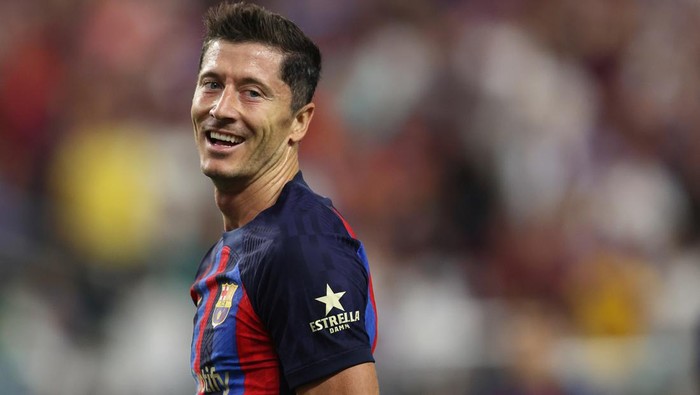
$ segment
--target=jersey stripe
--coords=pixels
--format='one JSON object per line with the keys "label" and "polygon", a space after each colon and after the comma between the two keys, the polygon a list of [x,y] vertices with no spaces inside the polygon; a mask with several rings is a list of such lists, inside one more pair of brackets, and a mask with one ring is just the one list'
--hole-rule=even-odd
{"label": "jersey stripe", "polygon": [[[191,350],[190,365],[192,368],[192,374],[199,384],[199,372],[194,370],[195,360],[199,359],[198,349],[201,352],[201,348],[197,346],[200,332],[198,323],[204,318],[199,308],[201,303],[204,303],[206,308],[207,301],[212,297],[206,291],[205,285],[201,280],[207,276],[205,275],[213,269],[220,260],[221,256],[221,250],[218,250],[215,254],[210,263],[206,265],[206,269],[201,270],[190,289],[190,293],[193,301],[197,307],[197,312],[193,327],[192,352]],[[204,259],[201,264],[204,265]]]}
{"label": "jersey stripe", "polygon": [[[370,272],[368,259],[363,245],[360,242],[360,247],[357,252],[368,275],[368,289],[369,299],[370,299],[365,311],[365,323],[367,332],[370,337],[371,351],[374,352],[377,342],[378,327],[377,318],[377,312],[375,299],[373,289],[372,277]],[[347,232],[355,239],[358,239],[349,224],[339,212],[336,208],[332,208],[335,213],[341,220]]]}
{"label": "jersey stripe", "polygon": [[[378,332],[378,328],[377,311],[375,299],[373,289],[372,277],[370,274],[369,279],[369,292],[371,303],[371,310],[368,305],[366,316],[367,331],[370,336],[371,350],[373,354],[377,344]],[[368,319],[372,316],[372,320]]]}
{"label": "jersey stripe", "polygon": [[[226,372],[224,381],[225,385],[225,390],[224,395],[244,395],[245,393],[243,386],[244,378],[243,373],[236,368],[240,366],[239,355],[239,351],[236,345],[237,332],[235,322],[239,309],[241,300],[245,294],[241,286],[242,282],[240,276],[240,267],[237,263],[226,275],[226,282],[231,281],[238,286],[231,301],[231,307],[224,322],[214,330],[213,341],[217,356],[215,364],[216,370],[222,372]],[[232,328],[230,332],[224,329],[228,327]]]}
{"label": "jersey stripe", "polygon": [[352,229],[349,224],[336,208],[333,207],[332,209],[342,222],[346,230],[350,235],[351,237],[357,239],[356,235]]}
{"label": "jersey stripe", "polygon": [[244,287],[236,318],[236,339],[240,363],[244,373],[244,394],[249,395],[272,395],[278,393],[280,382],[280,372],[278,359],[270,336],[253,308]]}
{"label": "jersey stripe", "polygon": [[[218,262],[216,259],[210,263],[204,270],[202,270],[195,280],[195,283],[199,282],[200,280],[210,274],[212,270],[214,270],[216,266],[215,263]],[[223,242],[219,241],[216,245],[211,248],[210,251],[213,250],[219,250],[219,252],[216,256],[216,258],[220,258],[220,253],[219,246],[223,244]]]}
{"label": "jersey stripe", "polygon": [[361,244],[358,250],[358,254],[368,274],[368,294],[370,299],[365,312],[365,328],[370,338],[371,351],[374,352],[377,342],[378,328],[377,311],[374,293],[373,290],[373,283],[371,274],[369,270],[369,265],[364,246]]}
{"label": "jersey stripe", "polygon": [[[218,284],[216,280],[216,275],[221,273],[225,270],[230,254],[230,249],[228,246],[224,246],[221,251],[220,257],[214,274],[206,278],[204,281],[209,297],[206,303],[206,307],[204,313],[200,318],[195,348],[194,369],[194,374],[199,374],[201,366],[201,356],[202,342],[207,324],[210,320],[210,318],[218,290]],[[203,393],[204,389],[201,385],[199,393]]]}
{"label": "jersey stripe", "polygon": [[[204,269],[200,269],[198,274],[193,283],[190,289],[190,294],[191,298],[196,306],[198,306],[200,296],[199,296],[197,291],[197,287],[201,279],[205,277],[214,267],[216,262],[220,256],[220,251],[211,262]],[[211,251],[218,247],[222,242],[220,241],[208,251],[206,256],[208,256]],[[199,294],[203,294],[201,288]]]}

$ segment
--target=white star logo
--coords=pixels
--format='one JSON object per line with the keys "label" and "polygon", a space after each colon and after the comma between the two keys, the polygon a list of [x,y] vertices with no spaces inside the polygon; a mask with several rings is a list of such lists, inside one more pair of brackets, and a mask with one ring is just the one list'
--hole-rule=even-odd
{"label": "white star logo", "polygon": [[332,290],[327,283],[326,291],[326,295],[315,299],[320,302],[325,304],[325,315],[327,316],[333,307],[337,308],[345,312],[344,307],[340,304],[340,299],[345,293],[345,291],[336,293]]}

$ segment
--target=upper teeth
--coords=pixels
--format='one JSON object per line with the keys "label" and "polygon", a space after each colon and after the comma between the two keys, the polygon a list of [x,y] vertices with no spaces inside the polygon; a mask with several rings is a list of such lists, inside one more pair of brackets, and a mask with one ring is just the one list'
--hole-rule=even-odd
{"label": "upper teeth", "polygon": [[240,138],[232,135],[224,134],[216,132],[211,132],[211,138],[215,139],[229,142],[234,143],[241,143],[243,140]]}

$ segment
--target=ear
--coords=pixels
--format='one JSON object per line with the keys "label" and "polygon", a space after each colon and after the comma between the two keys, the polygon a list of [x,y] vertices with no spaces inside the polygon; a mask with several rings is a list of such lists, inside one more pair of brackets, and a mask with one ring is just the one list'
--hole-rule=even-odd
{"label": "ear", "polygon": [[304,137],[307,131],[313,116],[315,108],[315,104],[313,102],[307,104],[297,111],[292,121],[291,132],[289,138],[290,143],[299,143]]}

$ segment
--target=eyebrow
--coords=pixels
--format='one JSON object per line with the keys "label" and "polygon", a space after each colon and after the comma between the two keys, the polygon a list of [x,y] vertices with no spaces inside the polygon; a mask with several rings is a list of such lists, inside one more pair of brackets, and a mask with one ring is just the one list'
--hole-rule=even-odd
{"label": "eyebrow", "polygon": [[213,71],[207,71],[198,75],[198,81],[200,81],[205,78],[210,77],[220,79],[220,75],[217,73]]}
{"label": "eyebrow", "polygon": [[[237,84],[244,85],[249,84],[258,85],[264,92],[268,94],[272,94],[273,90],[270,86],[259,79],[251,76],[247,76],[237,80]],[[201,82],[205,78],[213,78],[221,80],[222,78],[221,74],[211,70],[203,72],[199,76],[198,81]]]}

